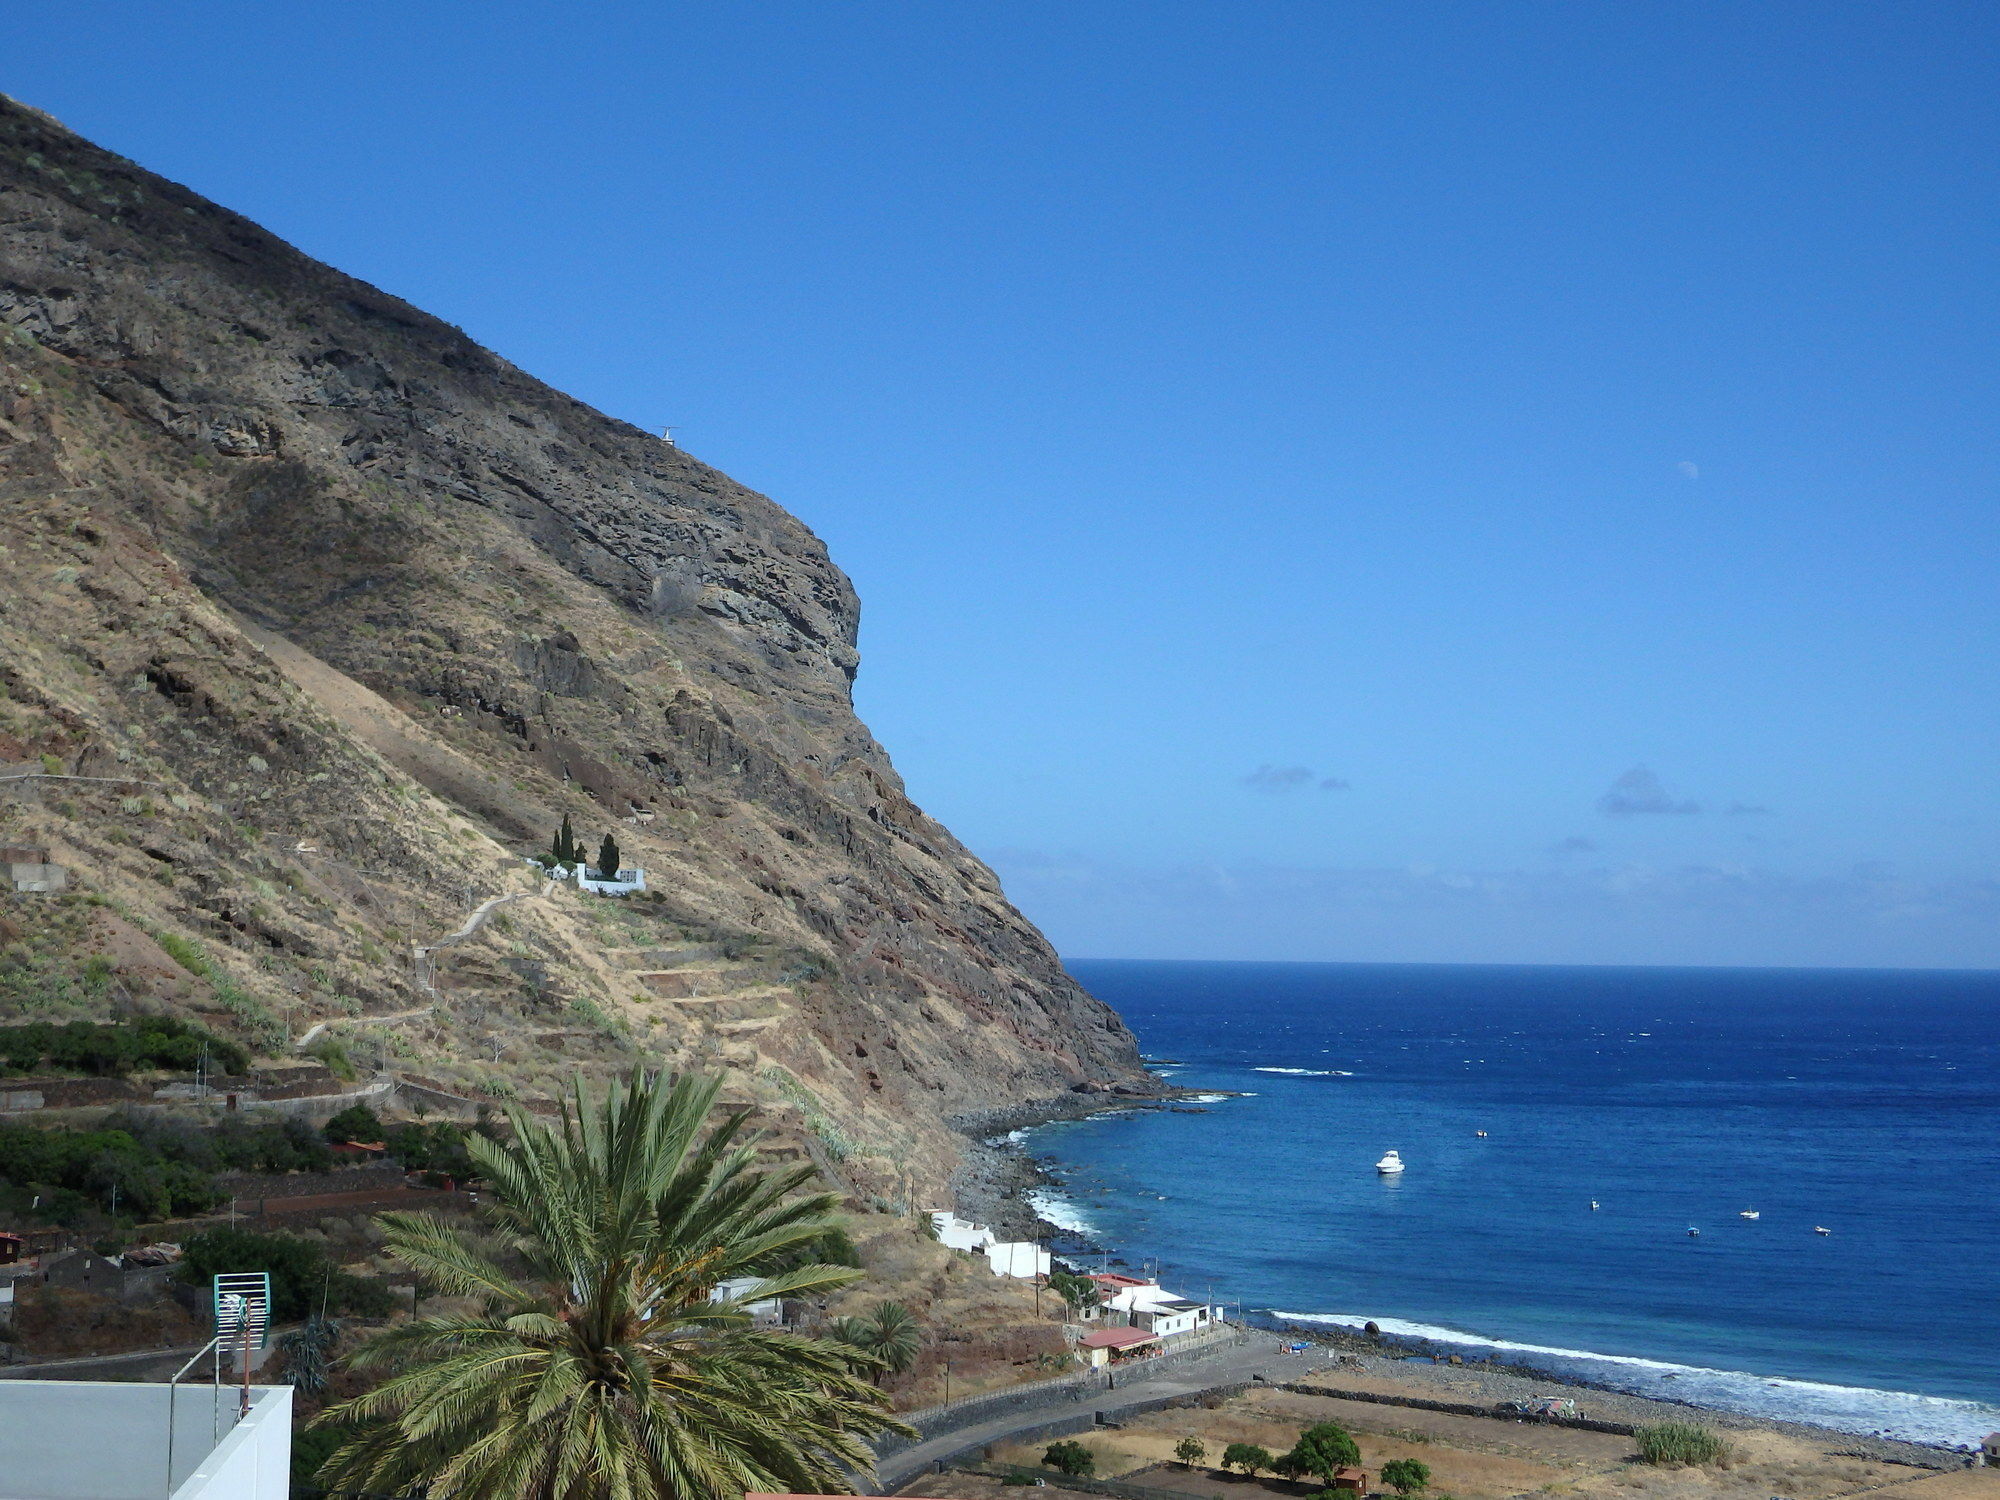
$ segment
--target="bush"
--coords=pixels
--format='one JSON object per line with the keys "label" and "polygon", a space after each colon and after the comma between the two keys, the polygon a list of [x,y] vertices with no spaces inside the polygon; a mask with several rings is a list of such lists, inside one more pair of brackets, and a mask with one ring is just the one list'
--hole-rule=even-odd
{"label": "bush", "polygon": [[161,933],[157,938],[160,947],[184,969],[197,977],[208,977],[212,970],[212,965],[199,946],[190,940],[173,933]]}
{"label": "bush", "polygon": [[1042,1458],[1043,1466],[1073,1477],[1089,1477],[1095,1470],[1095,1455],[1089,1448],[1073,1440],[1062,1440],[1047,1446]]}
{"label": "bush", "polygon": [[213,1064],[234,1072],[248,1067],[249,1055],[243,1048],[187,1022],[171,1017],[147,1017],[136,1020],[105,1023],[76,1021],[60,1024],[40,1022],[0,1027],[0,1063],[24,1071],[43,1067],[98,1076],[118,1076],[143,1068],[193,1070],[206,1046]]}
{"label": "bush", "polygon": [[1396,1490],[1399,1495],[1408,1495],[1428,1488],[1432,1473],[1428,1466],[1419,1460],[1406,1458],[1388,1460],[1381,1467],[1380,1476],[1383,1483]]}
{"label": "bush", "polygon": [[1189,1435],[1184,1437],[1176,1444],[1174,1455],[1185,1467],[1190,1469],[1205,1459],[1207,1451],[1205,1443],[1197,1436]]}
{"label": "bush", "polygon": [[384,1141],[387,1131],[382,1120],[371,1108],[363,1104],[354,1104],[332,1116],[322,1128],[322,1134],[327,1141],[336,1144],[345,1144],[357,1142],[379,1143]]}
{"label": "bush", "polygon": [[1731,1454],[1730,1446],[1719,1434],[1699,1423],[1668,1421],[1638,1427],[1633,1431],[1641,1460],[1649,1464],[1667,1466],[1700,1466],[1725,1463]]}

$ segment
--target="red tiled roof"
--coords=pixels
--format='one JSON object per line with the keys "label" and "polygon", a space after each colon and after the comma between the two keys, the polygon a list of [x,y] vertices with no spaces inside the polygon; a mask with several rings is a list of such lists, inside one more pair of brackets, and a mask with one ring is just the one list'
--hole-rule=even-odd
{"label": "red tiled roof", "polygon": [[1086,1335],[1080,1341],[1081,1347],[1114,1349],[1131,1347],[1144,1343],[1157,1341],[1157,1336],[1143,1329],[1127,1327],[1096,1330]]}

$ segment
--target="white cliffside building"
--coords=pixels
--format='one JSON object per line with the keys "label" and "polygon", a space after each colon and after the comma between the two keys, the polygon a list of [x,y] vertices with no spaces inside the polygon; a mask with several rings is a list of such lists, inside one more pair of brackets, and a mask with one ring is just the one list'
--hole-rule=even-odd
{"label": "white cliffside building", "polygon": [[1110,1312],[1123,1315],[1125,1325],[1146,1330],[1162,1340],[1207,1329],[1214,1322],[1212,1305],[1177,1296],[1154,1282],[1123,1288],[1105,1304]]}
{"label": "white cliffside building", "polygon": [[929,1215],[939,1242],[948,1248],[968,1252],[983,1252],[986,1247],[996,1242],[996,1237],[988,1227],[958,1218],[955,1213],[947,1211],[934,1211]]}
{"label": "white cliffside building", "polygon": [[994,1275],[1019,1279],[1031,1279],[1047,1275],[1052,1267],[1049,1253],[1033,1242],[992,1242],[982,1248]]}
{"label": "white cliffside building", "polygon": [[66,1381],[0,1380],[0,1500],[289,1500],[292,1390],[289,1386],[252,1386],[249,1413],[240,1417],[241,1386],[198,1383],[179,1385]]}

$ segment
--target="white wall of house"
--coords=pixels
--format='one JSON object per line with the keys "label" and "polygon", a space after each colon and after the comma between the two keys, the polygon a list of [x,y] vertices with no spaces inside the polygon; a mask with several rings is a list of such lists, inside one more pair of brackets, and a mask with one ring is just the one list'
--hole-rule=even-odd
{"label": "white wall of house", "polygon": [[[290,1479],[292,1388],[253,1386],[249,1416],[237,1421],[240,1387],[194,1384],[178,1387],[128,1383],[0,1380],[0,1492],[10,1500],[211,1500],[288,1500]],[[168,1426],[173,1427],[170,1474]]]}
{"label": "white wall of house", "polygon": [[1032,1242],[992,1242],[982,1248],[994,1275],[1026,1280],[1048,1274],[1051,1267],[1050,1254]]}
{"label": "white wall of house", "polygon": [[[747,1276],[727,1279],[718,1283],[711,1292],[710,1301],[716,1303],[744,1298],[764,1281],[764,1277]],[[782,1302],[780,1298],[772,1297],[746,1303],[743,1308],[750,1316],[754,1326],[767,1327],[780,1325],[783,1320]]]}

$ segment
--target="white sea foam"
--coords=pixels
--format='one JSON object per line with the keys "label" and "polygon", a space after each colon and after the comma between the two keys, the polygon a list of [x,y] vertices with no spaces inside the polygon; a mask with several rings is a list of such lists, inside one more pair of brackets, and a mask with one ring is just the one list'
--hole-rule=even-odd
{"label": "white sea foam", "polygon": [[1063,1230],[1086,1236],[1094,1236],[1097,1232],[1096,1226],[1076,1204],[1052,1188],[1038,1187],[1028,1191],[1024,1196],[1027,1203],[1041,1219]]}
{"label": "white sea foam", "polygon": [[1293,1067],[1259,1066],[1251,1070],[1275,1074],[1314,1077],[1350,1077],[1355,1076],[1352,1072],[1344,1070],[1314,1069]]}
{"label": "white sea foam", "polygon": [[[1538,1366],[1628,1392],[1771,1419],[1795,1421],[1858,1434],[1880,1434],[1919,1443],[1952,1446],[1979,1442],[1983,1435],[2000,1428],[2000,1407],[1967,1400],[1768,1376],[1482,1337],[1457,1330],[1379,1316],[1372,1320],[1387,1335],[1421,1339],[1460,1350],[1495,1351],[1511,1363]],[[1370,1320],[1363,1315],[1275,1312],[1272,1316],[1292,1322],[1360,1329]]]}
{"label": "white sea foam", "polygon": [[1226,1093],[1201,1093],[1188,1096],[1181,1102],[1188,1103],[1203,1104],[1223,1102],[1237,1096]]}

